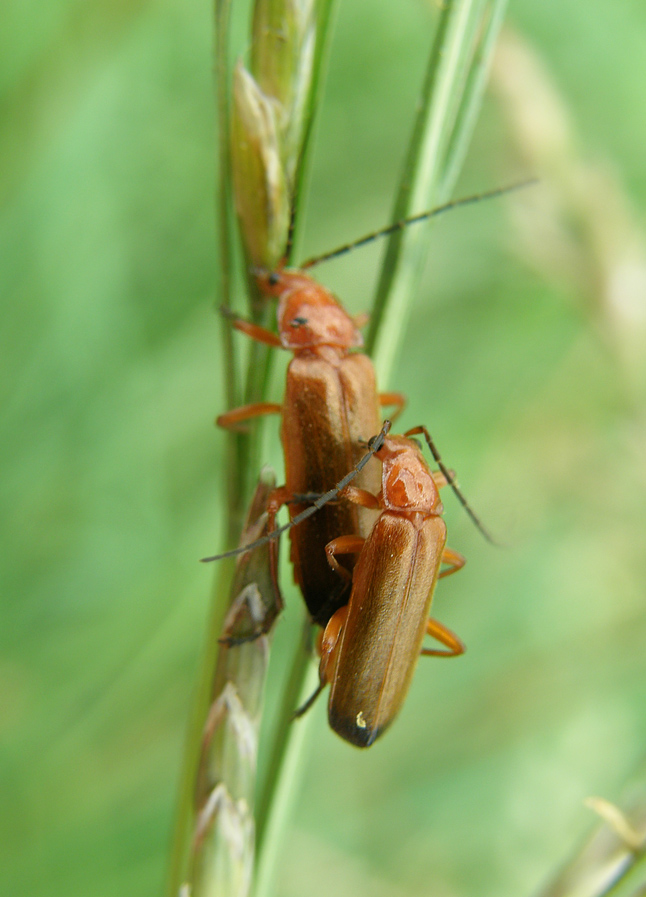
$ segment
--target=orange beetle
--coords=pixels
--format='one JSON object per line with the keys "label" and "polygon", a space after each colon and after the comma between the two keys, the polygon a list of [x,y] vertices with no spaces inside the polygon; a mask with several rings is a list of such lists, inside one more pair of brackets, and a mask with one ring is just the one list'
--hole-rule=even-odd
{"label": "orange beetle", "polygon": [[[400,393],[377,394],[373,365],[365,355],[350,352],[363,344],[356,322],[346,313],[333,295],[304,272],[309,268],[413,224],[426,221],[452,209],[495,197],[532,184],[533,180],[456,200],[407,218],[304,262],[301,269],[288,269],[281,265],[275,272],[259,271],[256,275],[261,294],[278,298],[278,334],[233,316],[235,327],[261,343],[295,352],[288,369],[284,404],[261,402],[228,411],[216,420],[221,427],[233,427],[242,421],[268,413],[282,413],[282,437],[286,469],[286,486],[276,492],[276,510],[288,501],[292,519],[305,505],[291,503],[292,497],[325,492],[356,464],[362,453],[362,443],[380,428],[379,405],[396,405],[394,420],[406,402]],[[322,548],[340,532],[367,538],[375,517],[369,509],[346,503],[329,506],[290,533],[295,580],[300,586],[313,621],[325,626],[333,613],[348,600],[350,577],[331,576]],[[373,492],[378,488],[378,465],[370,463],[361,474],[360,487]],[[347,573],[353,569],[354,559],[348,556],[342,564]],[[291,254],[291,232],[285,255]],[[472,516],[463,497],[457,495]]]}
{"label": "orange beetle", "polygon": [[[337,611],[330,619],[321,638],[320,690],[330,682],[328,713],[330,727],[346,740],[359,747],[369,747],[390,724],[405,700],[419,655],[456,656],[466,650],[458,637],[428,615],[437,580],[461,568],[465,562],[461,555],[446,547],[446,528],[438,488],[453,480],[450,474],[432,473],[417,444],[405,437],[422,432],[433,445],[424,427],[417,427],[403,436],[388,436],[376,455],[383,463],[381,492],[376,495],[349,485],[342,493],[351,503],[382,511],[367,540],[355,535],[340,536],[326,546],[330,566],[347,579],[348,575],[335,559],[338,554],[358,553],[352,579],[352,589],[348,604]],[[444,650],[422,648],[425,633],[431,635],[445,646]],[[449,566],[440,571],[442,562]]]}
{"label": "orange beetle", "polygon": [[[217,424],[226,428],[263,414],[282,413],[281,438],[285,454],[286,484],[274,494],[273,515],[287,501],[292,519],[307,506],[291,499],[327,490],[353,468],[364,453],[367,439],[381,428],[380,404],[404,405],[404,399],[397,393],[378,396],[373,366],[367,355],[350,351],[364,344],[356,323],[330,292],[300,270],[280,269],[274,272],[260,272],[257,276],[260,291],[270,297],[278,297],[278,335],[252,323],[234,317],[233,325],[258,342],[292,351],[295,355],[288,367],[284,404],[262,402],[234,409],[218,417]],[[333,503],[291,530],[291,555],[296,583],[300,586],[313,621],[325,626],[332,614],[348,600],[350,577],[340,578],[327,563],[324,546],[341,532],[367,538],[375,518],[373,512],[350,502]],[[359,487],[373,492],[379,486],[379,467],[373,460],[356,479]],[[350,573],[355,559],[344,559],[345,572]]]}

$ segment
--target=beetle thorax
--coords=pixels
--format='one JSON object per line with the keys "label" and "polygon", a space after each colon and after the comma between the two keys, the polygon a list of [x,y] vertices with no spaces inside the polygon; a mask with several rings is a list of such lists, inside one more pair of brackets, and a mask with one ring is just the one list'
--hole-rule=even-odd
{"label": "beetle thorax", "polygon": [[382,499],[384,508],[391,512],[401,512],[407,515],[418,513],[425,517],[440,514],[442,510],[438,489],[432,477],[428,466],[412,443],[410,449],[400,449],[394,452],[385,452],[386,456],[382,458],[383,462],[382,485]]}

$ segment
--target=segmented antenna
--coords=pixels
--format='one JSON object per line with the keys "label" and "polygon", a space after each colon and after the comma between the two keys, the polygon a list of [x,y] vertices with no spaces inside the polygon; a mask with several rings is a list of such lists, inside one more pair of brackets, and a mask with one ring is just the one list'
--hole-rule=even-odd
{"label": "segmented antenna", "polygon": [[319,256],[307,260],[299,267],[304,270],[312,267],[322,262],[338,257],[379,238],[387,236],[410,225],[426,221],[452,209],[477,203],[484,200],[501,196],[534,185],[539,181],[536,177],[522,182],[482,193],[454,200],[432,209],[401,220],[352,242]]}
{"label": "segmented antenna", "polygon": [[490,534],[472,509],[458,486],[454,476],[451,472],[445,465],[440,455],[430,434],[425,426],[421,425],[407,431],[404,435],[407,437],[414,435],[422,434],[435,461],[451,487],[454,493],[477,528],[488,542],[494,545],[498,546],[499,544]]}
{"label": "segmented antenna", "polygon": [[247,545],[213,556],[202,558],[201,562],[210,562],[237,556],[255,548],[260,547],[276,539],[283,533],[312,515],[326,504],[334,499],[358,474],[377,451],[383,446],[385,438],[392,426],[391,421],[385,420],[381,432],[368,441],[368,451],[351,471],[342,478],[333,488],[317,497],[309,507],[295,517],[288,523],[274,530],[266,536]]}
{"label": "segmented antenna", "polygon": [[280,265],[285,266],[289,264],[293,248],[296,223],[296,199],[294,195],[290,210],[290,214],[288,230],[284,253]]}

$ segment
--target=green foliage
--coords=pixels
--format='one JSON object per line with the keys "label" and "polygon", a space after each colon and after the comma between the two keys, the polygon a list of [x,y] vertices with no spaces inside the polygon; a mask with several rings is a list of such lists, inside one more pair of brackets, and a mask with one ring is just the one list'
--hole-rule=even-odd
{"label": "green foliage", "polygon": [[[208,4],[59,2],[17,5],[3,30],[0,77],[5,101],[2,129],[3,437],[3,616],[1,630],[3,892],[41,897],[108,897],[159,892],[164,877],[183,736],[212,575],[195,560],[217,548],[226,485],[220,473],[224,439],[210,424],[224,403],[220,377],[215,260],[211,10]],[[581,801],[594,792],[616,800],[646,741],[644,582],[644,395],[634,359],[644,358],[639,328],[616,325],[624,306],[600,305],[601,243],[589,236],[578,268],[597,253],[594,283],[568,275],[570,256],[549,255],[552,267],[518,243],[504,205],[491,204],[444,219],[428,234],[428,265],[401,357],[388,384],[410,396],[403,426],[426,422],[477,511],[509,547],[491,550],[447,497],[450,544],[469,558],[468,568],[439,588],[434,612],[468,642],[468,655],[452,662],[422,662],[398,724],[369,752],[355,752],[327,731],[323,703],[316,707],[309,764],[279,876],[279,895],[529,894],[550,877],[591,823]],[[323,251],[388,221],[431,36],[428,8],[408,1],[348,2],[340,7],[315,145],[302,255]],[[514,5],[515,23],[548,63],[578,137],[572,157],[608,161],[633,206],[646,201],[643,49],[646,17],[640,5],[521,3]],[[459,194],[538,173],[496,99],[484,107]],[[372,247],[317,272],[356,313],[368,307],[380,251]],[[579,208],[564,232],[534,234],[551,248],[586,234]],[[278,627],[273,656],[300,634],[293,604]],[[543,195],[561,202],[566,191],[548,170]],[[269,716],[282,688],[280,664],[270,681]],[[280,465],[274,432],[271,452],[262,460]],[[563,211],[534,212],[549,224]]]}

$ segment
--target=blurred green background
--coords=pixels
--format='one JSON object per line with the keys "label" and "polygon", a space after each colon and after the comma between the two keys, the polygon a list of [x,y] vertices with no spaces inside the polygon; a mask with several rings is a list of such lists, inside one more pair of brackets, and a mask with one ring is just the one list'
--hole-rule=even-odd
{"label": "blurred green background", "polygon": [[[477,511],[509,547],[495,551],[484,542],[449,496],[446,500],[451,545],[470,560],[465,570],[439,587],[434,613],[463,637],[470,651],[458,661],[422,662],[398,724],[369,752],[354,751],[327,730],[324,701],[315,708],[305,778],[279,871],[279,895],[529,895],[551,876],[594,821],[581,802],[591,793],[617,800],[646,746],[646,584],[645,245],[638,218],[646,202],[646,8],[640,2],[570,4],[521,0],[510,6],[509,26],[458,195],[538,173],[542,184],[516,203],[489,203],[442,218],[429,232],[429,260],[395,382],[383,385],[410,396],[402,426],[427,423]],[[0,675],[2,892],[37,897],[159,894],[164,879],[182,746],[214,572],[196,561],[218,547],[224,479],[222,438],[211,422],[223,405],[216,286],[211,10],[208,3],[42,0],[8,7],[0,42],[2,93],[3,479],[3,586]],[[302,254],[328,249],[387,222],[430,42],[434,10],[417,0],[341,2],[314,148]],[[369,307],[380,250],[374,246],[316,272],[355,313]],[[274,655],[298,630],[299,615],[291,604],[278,626]],[[246,23],[235,23],[243,50]],[[270,461],[280,464],[277,435]]]}

